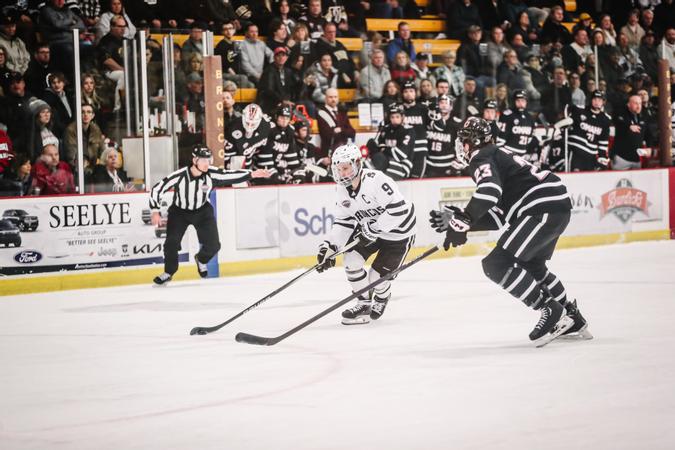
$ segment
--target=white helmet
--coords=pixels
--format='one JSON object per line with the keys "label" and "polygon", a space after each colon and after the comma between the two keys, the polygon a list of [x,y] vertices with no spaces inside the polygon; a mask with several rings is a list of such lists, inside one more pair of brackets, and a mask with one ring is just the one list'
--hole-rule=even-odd
{"label": "white helmet", "polygon": [[262,122],[263,114],[261,109],[256,103],[251,103],[244,108],[242,112],[242,123],[247,136],[250,137],[260,124],[261,120]]}
{"label": "white helmet", "polygon": [[[343,186],[349,186],[353,180],[359,176],[362,168],[362,156],[359,147],[352,143],[349,143],[336,148],[331,157],[331,166],[333,177],[336,183]],[[352,168],[351,174],[341,177],[337,166],[342,163],[349,163]]]}

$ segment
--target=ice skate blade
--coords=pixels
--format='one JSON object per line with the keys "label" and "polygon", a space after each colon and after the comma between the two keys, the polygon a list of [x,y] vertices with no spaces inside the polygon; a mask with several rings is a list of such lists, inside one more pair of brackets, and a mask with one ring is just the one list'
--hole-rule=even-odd
{"label": "ice skate blade", "polygon": [[352,319],[346,318],[342,318],[341,324],[345,325],[357,325],[366,324],[370,323],[370,319],[367,315],[365,316],[360,316],[356,318]]}
{"label": "ice skate blade", "polygon": [[588,326],[586,323],[579,331],[572,333],[561,335],[558,339],[570,341],[577,340],[590,340],[595,337],[588,331]]}
{"label": "ice skate blade", "polygon": [[540,348],[548,344],[554,340],[562,334],[567,330],[573,326],[574,320],[569,317],[564,315],[556,324],[553,330],[549,333],[534,341],[533,342],[536,348]]}

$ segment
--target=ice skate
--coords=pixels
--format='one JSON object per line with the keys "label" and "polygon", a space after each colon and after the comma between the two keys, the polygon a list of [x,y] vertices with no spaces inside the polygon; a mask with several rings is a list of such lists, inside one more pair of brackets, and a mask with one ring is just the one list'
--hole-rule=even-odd
{"label": "ice skate", "polygon": [[342,312],[342,324],[347,325],[362,324],[366,324],[370,322],[371,304],[371,300],[360,296],[357,302],[354,306],[347,309]]}
{"label": "ice skate", "polygon": [[169,274],[165,272],[163,272],[163,273],[155,277],[153,280],[156,286],[165,286],[172,279],[172,275]]}
{"label": "ice skate", "polygon": [[198,272],[201,278],[206,278],[208,274],[208,271],[207,264],[202,263],[197,259],[195,258],[196,263]]}
{"label": "ice skate", "polygon": [[560,337],[560,339],[569,340],[588,340],[593,339],[593,335],[588,330],[588,324],[587,322],[578,309],[576,300],[566,303],[565,308],[567,312],[567,316],[571,318],[574,322],[572,326],[563,333]]}
{"label": "ice skate", "polygon": [[574,323],[573,319],[564,314],[564,308],[557,301],[551,300],[541,308],[541,315],[540,319],[532,331],[529,336],[534,343],[536,347],[542,347],[546,345],[562,334],[571,327]]}
{"label": "ice skate", "polygon": [[383,314],[385,310],[387,304],[390,298],[390,294],[385,298],[380,298],[377,296],[375,296],[371,307],[370,315],[370,319],[375,320],[379,319]]}

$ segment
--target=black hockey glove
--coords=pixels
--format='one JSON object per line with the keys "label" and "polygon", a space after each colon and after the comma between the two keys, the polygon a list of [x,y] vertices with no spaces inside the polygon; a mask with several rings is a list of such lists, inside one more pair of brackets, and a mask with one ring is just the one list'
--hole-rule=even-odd
{"label": "black hockey glove", "polygon": [[471,224],[471,219],[469,215],[457,208],[453,209],[453,215],[449,222],[449,226],[446,232],[446,235],[443,246],[446,251],[451,247],[449,246],[456,247],[463,245],[467,242],[467,232],[469,231]]}
{"label": "black hockey glove", "polygon": [[461,211],[457,207],[453,206],[444,206],[439,210],[434,210],[430,211],[430,217],[429,221],[432,227],[436,232],[440,233],[444,232],[448,229],[449,223],[454,214],[455,210]]}
{"label": "black hockey glove", "polygon": [[317,261],[318,265],[316,270],[320,273],[330,268],[335,266],[336,262],[335,257],[328,257],[333,253],[334,253],[339,249],[334,245],[327,241],[323,241],[320,245],[317,257]]}

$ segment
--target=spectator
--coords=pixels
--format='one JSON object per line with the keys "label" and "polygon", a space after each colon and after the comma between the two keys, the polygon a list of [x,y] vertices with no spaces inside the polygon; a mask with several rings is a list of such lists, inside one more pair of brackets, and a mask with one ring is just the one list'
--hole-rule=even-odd
{"label": "spectator", "polygon": [[649,75],[652,80],[658,80],[658,61],[661,57],[657,50],[654,31],[648,30],[642,40],[639,50],[639,57],[642,62],[645,72]]}
{"label": "spectator", "polygon": [[654,8],[654,28],[657,36],[662,36],[668,28],[672,28],[675,21],[675,0],[662,0],[661,3]]}
{"label": "spectator", "polygon": [[19,153],[12,159],[11,164],[4,176],[0,177],[0,196],[23,196],[32,194],[32,167],[30,158],[25,153]]}
{"label": "spectator", "polygon": [[531,54],[528,58],[524,70],[529,73],[530,78],[532,82],[533,87],[541,94],[545,91],[549,84],[549,80],[547,76],[541,69],[540,59],[537,55]]}
{"label": "spectator", "polygon": [[574,35],[578,29],[584,29],[587,33],[588,36],[590,36],[592,31],[592,18],[590,14],[584,12],[579,15],[579,21],[573,26],[572,33],[574,37]]}
{"label": "spectator", "polygon": [[671,72],[675,72],[675,27],[671,22],[671,24],[666,31],[664,36],[657,50],[658,55],[665,55],[665,59],[668,61]]}
{"label": "spectator", "polygon": [[223,127],[225,131],[229,130],[230,124],[236,121],[240,121],[242,114],[235,109],[235,98],[232,92],[224,89],[223,96]]}
{"label": "spectator", "polygon": [[586,96],[584,92],[581,88],[581,76],[577,73],[571,73],[569,77],[569,83],[571,95],[571,103],[580,108],[585,108],[586,104]]}
{"label": "spectator", "polygon": [[125,9],[131,19],[131,22],[138,23],[143,20],[147,21],[151,28],[157,30],[162,27],[161,19],[161,13],[160,9],[161,3],[157,0],[132,0],[127,4]]}
{"label": "spectator", "polygon": [[530,46],[539,40],[538,32],[538,28],[531,25],[529,16],[526,9],[518,14],[517,21],[508,31],[509,40],[516,34],[521,34],[523,37],[523,41],[525,45]]}
{"label": "spectator", "polygon": [[23,76],[18,73],[11,73],[9,80],[9,86],[4,98],[0,98],[2,100],[2,108],[0,111],[0,122],[6,125],[8,134],[14,143],[17,150],[23,150],[22,146],[17,143],[21,142],[27,142],[29,129],[26,125],[31,123],[32,115],[29,107],[29,103],[32,96],[26,89],[26,85]]}
{"label": "spectator", "polygon": [[606,14],[601,16],[599,24],[599,28],[602,32],[604,36],[606,44],[612,47],[616,46],[616,39],[617,35],[612,22],[610,15]]}
{"label": "spectator", "polygon": [[343,88],[352,88],[356,86],[356,69],[354,64],[347,51],[346,47],[340,42],[336,38],[337,27],[334,23],[330,22],[325,25],[323,36],[316,41],[314,50],[316,55],[330,54],[333,59],[333,67],[337,69],[339,73],[338,87]]}
{"label": "spectator", "polygon": [[509,43],[512,49],[516,52],[518,61],[522,63],[526,61],[528,56],[532,53],[529,47],[525,45],[522,34],[518,33],[513,35]]}
{"label": "spectator", "polygon": [[588,36],[586,30],[581,27],[574,32],[574,42],[564,46],[561,50],[561,54],[564,66],[567,71],[578,73],[580,65],[584,63],[588,55],[593,52],[589,44]]}
{"label": "spectator", "polygon": [[401,103],[400,86],[395,81],[391,80],[385,83],[380,101],[382,102],[385,110],[392,104]]}
{"label": "spectator", "polygon": [[[290,64],[295,64],[298,60],[302,59],[302,65],[300,69],[301,75],[312,65],[311,56],[313,52],[312,46],[313,45],[309,38],[309,32],[305,23],[298,23],[293,30],[290,38],[287,43],[287,47],[290,49],[289,58]],[[362,64],[366,64],[364,60],[360,60]]]}
{"label": "spectator", "polygon": [[398,1],[392,0],[376,0],[372,2],[373,13],[374,17],[388,18],[400,18],[404,17],[403,9]]}
{"label": "spectator", "polygon": [[24,74],[28,68],[30,60],[30,55],[25,44],[16,34],[17,27],[14,17],[10,16],[0,16],[0,47],[4,48],[6,59],[6,68],[10,71]]}
{"label": "spectator", "polygon": [[50,87],[45,92],[43,99],[51,107],[52,113],[52,118],[54,134],[60,139],[66,127],[73,119],[73,113],[74,109],[72,99],[66,94],[65,87],[65,76],[59,72],[55,72],[50,75],[48,79]]}
{"label": "spectator", "polygon": [[386,52],[386,45],[384,37],[380,33],[373,31],[367,31],[367,41],[371,43],[369,47],[365,42],[360,52],[359,60],[362,67],[369,65],[371,54],[375,49],[380,49]]}
{"label": "spectator", "polygon": [[[81,117],[83,137],[82,143],[84,166],[86,173],[90,173],[92,169],[96,164],[99,157],[106,148],[105,139],[100,127],[94,122],[95,116],[94,108],[90,105],[84,103],[81,108],[82,115]],[[74,121],[69,124],[64,133],[63,139],[64,145],[65,161],[75,170],[78,166],[77,122]]]}
{"label": "spectator", "polygon": [[80,12],[79,14],[88,30],[92,30],[97,26],[100,21],[101,15],[101,5],[99,0],[79,0],[77,5]]}
{"label": "spectator", "polygon": [[49,42],[51,51],[54,53],[54,61],[58,69],[65,73],[72,74],[74,63],[73,35],[71,30],[75,28],[85,32],[85,27],[83,22],[72,10],[65,6],[65,0],[48,0],[48,3],[40,11],[40,16],[39,23],[42,36],[45,41]]}
{"label": "spectator", "polygon": [[511,106],[510,102],[510,98],[508,89],[506,85],[502,83],[496,85],[495,92],[495,99],[498,104],[498,109],[500,113],[510,108]]}
{"label": "spectator", "polygon": [[81,81],[82,85],[81,87],[82,99],[82,104],[90,105],[93,109],[95,118],[97,123],[103,126],[105,122],[101,117],[104,111],[108,106],[98,94],[96,88],[96,80],[92,74],[84,74]]}
{"label": "spectator", "polygon": [[506,84],[509,90],[512,91],[525,88],[525,84],[520,73],[521,68],[515,50],[509,50],[505,53],[503,62],[499,65],[497,73],[497,82]]}
{"label": "spectator", "polygon": [[402,87],[404,83],[408,81],[415,80],[415,73],[411,66],[410,62],[407,52],[401,51],[395,56],[395,62],[391,66],[391,74],[392,80],[396,81]]}
{"label": "spectator", "polygon": [[0,97],[3,97],[8,90],[10,79],[13,73],[13,72],[7,69],[6,64],[6,52],[4,47],[0,46]]}
{"label": "spectator", "polygon": [[339,146],[354,140],[355,132],[349,121],[347,113],[338,106],[338,91],[334,88],[328,88],[325,93],[325,105],[319,107],[318,112],[318,126],[321,139],[321,157],[329,156],[332,151]]}
{"label": "spectator", "polygon": [[640,12],[636,9],[630,11],[627,24],[621,28],[620,32],[626,36],[628,45],[635,50],[637,50],[645,34],[645,30],[640,26],[639,21]]}
{"label": "spectator", "polygon": [[25,76],[26,84],[30,92],[39,97],[43,95],[48,86],[47,80],[50,73],[56,70],[54,66],[51,62],[51,53],[49,43],[42,43],[37,46],[33,54],[33,57],[28,66]]}
{"label": "spectator", "polygon": [[548,123],[553,124],[562,118],[565,106],[571,103],[571,94],[564,68],[559,67],[554,70],[553,79],[548,88],[542,94],[542,110],[543,116]]}
{"label": "spectator", "polygon": [[218,0],[214,1],[206,1],[205,6],[202,6],[202,19],[208,19],[209,23],[215,22],[216,23],[220,23],[231,22],[235,24],[236,29],[240,29],[242,25],[239,25],[237,15],[234,9],[234,7],[231,1]]}
{"label": "spectator", "polygon": [[121,16],[124,18],[126,26],[123,36],[124,39],[133,39],[136,34],[136,29],[128,15],[123,5],[122,0],[109,0],[108,2],[109,10],[101,15],[100,19],[96,27],[96,39],[98,43],[101,39],[111,31],[111,20],[117,16]]}
{"label": "spectator", "polygon": [[639,149],[644,145],[647,129],[646,124],[642,116],[642,101],[640,96],[636,94],[629,97],[626,107],[616,115],[614,120],[615,128],[615,134],[614,145],[612,149],[613,157],[613,163],[612,168],[615,170],[639,169],[641,167]]}
{"label": "spectator", "polygon": [[285,48],[288,37],[288,32],[286,27],[280,18],[276,18],[271,21],[270,26],[270,35],[266,42],[267,46],[273,51],[277,48]]}
{"label": "spectator", "polygon": [[[504,9],[506,13],[507,20],[514,26],[520,22],[520,17],[523,12],[527,13],[528,8],[524,0],[508,0],[504,2]],[[528,24],[529,22],[529,15],[528,17]]]}
{"label": "spectator", "polygon": [[391,74],[389,70],[385,65],[385,53],[380,49],[373,49],[370,63],[361,70],[359,80],[359,84],[360,88],[358,94],[358,98],[363,101],[372,102],[376,101],[380,96],[383,91],[385,83],[391,79]]}
{"label": "spectator", "polygon": [[124,72],[123,49],[124,35],[126,24],[124,17],[120,16],[116,16],[111,19],[111,25],[110,32],[104,36],[100,41],[97,48],[99,65],[103,68],[105,76],[116,84],[114,94],[114,103],[113,112],[121,110],[122,105],[121,98],[125,88],[124,81]]}
{"label": "spectator", "polygon": [[477,81],[479,90],[483,90],[486,85],[490,86],[494,84],[495,80],[491,73],[487,72],[486,56],[481,50],[480,45],[482,37],[482,30],[476,25],[468,27],[467,34],[468,39],[462,42],[457,52],[458,63],[463,67],[465,74],[474,77]]}
{"label": "spectator", "polygon": [[191,71],[189,67],[190,61],[193,55],[196,54],[202,57],[203,51],[203,32],[207,29],[207,25],[204,23],[196,21],[191,24],[190,29],[189,38],[184,43],[182,47],[181,56],[184,65],[186,73],[190,73]]}
{"label": "spectator", "polygon": [[406,22],[400,22],[398,25],[398,37],[396,38],[387,45],[387,59],[391,67],[394,64],[397,54],[402,51],[408,55],[410,61],[414,61],[416,57],[416,53],[413,42],[411,39],[411,32],[409,24]]}
{"label": "spectator", "polygon": [[15,156],[11,139],[8,135],[4,130],[0,129],[0,181],[9,170],[12,162]]}
{"label": "spectator", "polygon": [[33,179],[32,186],[33,193],[36,195],[55,195],[73,193],[75,192],[74,179],[73,174],[68,164],[59,160],[59,152],[56,144],[46,144],[42,150],[40,157],[32,169],[32,175]]}
{"label": "spectator", "polygon": [[264,66],[266,62],[271,62],[273,58],[273,53],[258,37],[258,26],[254,24],[248,24],[245,29],[245,33],[246,39],[240,44],[242,72],[248,77],[249,81],[256,85],[260,79]]}
{"label": "spectator", "polygon": [[455,51],[451,50],[447,50],[442,55],[443,64],[434,72],[434,76],[435,80],[446,80],[450,86],[449,94],[457,98],[463,91],[463,87],[465,78],[464,69],[460,66],[456,65],[457,56]]}
{"label": "spectator", "polygon": [[323,35],[324,27],[327,22],[322,13],[321,0],[309,0],[307,12],[299,18],[299,22],[303,23],[308,27],[310,39],[314,42]]}
{"label": "spectator", "polygon": [[186,75],[193,73],[197,73],[203,76],[203,55],[196,53],[191,53],[186,66]]}
{"label": "spectator", "polygon": [[97,164],[93,169],[91,179],[93,192],[130,192],[135,190],[134,186],[129,180],[125,171],[120,168],[119,153],[116,147],[112,146],[106,148],[101,155],[101,164]]}
{"label": "spectator", "polygon": [[457,100],[457,101],[453,107],[453,114],[459,117],[463,120],[470,116],[476,116],[480,114],[482,101],[480,97],[480,94],[477,88],[477,82],[473,77],[467,76],[464,83],[464,92]]}
{"label": "spectator", "polygon": [[267,114],[272,115],[280,103],[293,103],[300,88],[299,84],[300,80],[296,76],[291,68],[287,67],[286,63],[288,59],[288,50],[284,47],[277,47],[274,51],[273,63],[265,68],[258,84],[257,98],[257,102]]}
{"label": "spectator", "polygon": [[184,125],[188,133],[199,134],[204,130],[204,120],[205,108],[203,88],[203,79],[201,75],[193,72],[187,76],[187,94],[179,100],[184,114],[192,113],[194,116],[194,123],[188,114],[184,119]]}
{"label": "spectator", "polygon": [[290,36],[296,25],[296,20],[291,17],[290,10],[290,5],[289,0],[280,0],[277,4],[277,17],[279,18],[286,29],[287,36]]}
{"label": "spectator", "polygon": [[412,64],[412,68],[415,73],[415,78],[417,82],[417,86],[419,87],[419,83],[421,80],[428,79],[431,75],[431,71],[429,67],[429,56],[425,53],[421,53],[417,55],[415,62]]}
{"label": "spectator", "polygon": [[618,38],[618,43],[617,47],[621,55],[619,62],[619,64],[623,69],[625,78],[629,78],[638,72],[642,72],[642,63],[640,60],[637,50],[629,46],[627,36],[623,33],[619,33]]}
{"label": "spectator", "polygon": [[472,0],[457,0],[450,8],[448,24],[448,36],[457,39],[462,39],[466,34],[468,29],[472,27],[482,28],[483,24],[480,15],[478,7],[474,4]]}
{"label": "spectator", "polygon": [[654,26],[654,11],[650,9],[643,9],[641,15],[641,25],[642,29],[646,32],[651,31],[656,35],[656,30]]}
{"label": "spectator", "polygon": [[323,54],[313,68],[311,74],[313,77],[313,85],[312,100],[317,103],[325,103],[326,99],[326,90],[330,88],[337,88],[338,78],[338,72],[332,65],[332,58],[330,54]]}
{"label": "spectator", "polygon": [[478,0],[477,5],[479,12],[479,16],[481,20],[483,28],[491,30],[495,27],[502,27],[507,28],[510,24],[508,20],[508,13],[503,0]]}
{"label": "spectator", "polygon": [[241,55],[237,47],[239,45],[232,40],[235,33],[235,24],[231,20],[222,24],[222,30],[223,38],[216,46],[213,54],[221,56],[221,62],[224,80],[232,81],[242,88],[253,88],[254,86],[245,75],[241,75]]}
{"label": "spectator", "polygon": [[551,12],[544,24],[540,38],[545,39],[553,43],[559,43],[563,45],[571,43],[573,39],[570,33],[562,23],[564,16],[563,8],[559,6],[554,6],[551,10]]}
{"label": "spectator", "polygon": [[510,50],[510,46],[505,42],[504,35],[504,31],[499,27],[496,26],[491,29],[490,38],[487,43],[487,62],[488,70],[496,77],[497,67],[503,62],[505,53]]}
{"label": "spectator", "polygon": [[32,116],[30,131],[27,137],[26,141],[16,141],[19,145],[28,154],[32,161],[36,161],[40,155],[45,145],[52,144],[59,148],[59,140],[53,130],[53,115],[51,107],[44,101],[39,99],[33,98],[30,102],[29,106]]}

